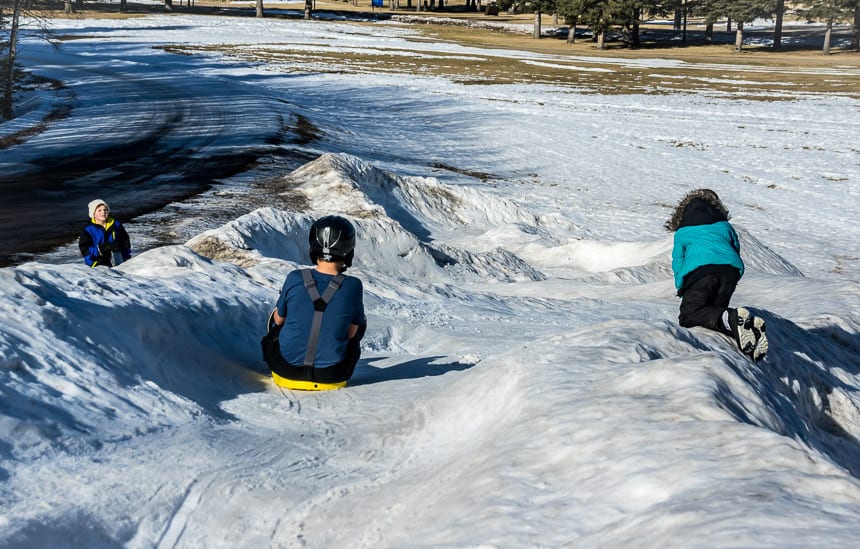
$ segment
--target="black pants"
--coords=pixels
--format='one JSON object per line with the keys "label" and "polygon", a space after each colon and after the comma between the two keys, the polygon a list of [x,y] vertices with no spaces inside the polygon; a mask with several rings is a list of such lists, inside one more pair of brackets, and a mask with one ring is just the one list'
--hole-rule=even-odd
{"label": "black pants", "polygon": [[680,325],[684,327],[699,326],[730,335],[731,331],[726,329],[722,321],[723,312],[728,308],[730,300],[736,288],[740,276],[736,269],[731,268],[703,274],[684,284],[679,320]]}
{"label": "black pants", "polygon": [[265,350],[266,345],[264,342],[264,357],[271,370],[283,378],[301,381],[310,381],[322,383],[337,383],[348,380],[352,375],[360,356],[360,341],[359,336],[349,340],[344,358],[337,364],[323,368],[316,368],[312,366],[297,366],[287,363],[281,354],[278,340],[274,339],[274,344],[269,343],[269,349]]}

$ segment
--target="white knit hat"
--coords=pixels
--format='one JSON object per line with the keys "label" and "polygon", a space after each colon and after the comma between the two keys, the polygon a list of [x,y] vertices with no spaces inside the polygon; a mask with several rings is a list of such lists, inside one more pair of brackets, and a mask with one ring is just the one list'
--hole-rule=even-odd
{"label": "white knit hat", "polygon": [[107,203],[100,199],[96,199],[88,203],[89,218],[94,218],[96,208],[100,205],[104,205],[109,213],[110,209]]}

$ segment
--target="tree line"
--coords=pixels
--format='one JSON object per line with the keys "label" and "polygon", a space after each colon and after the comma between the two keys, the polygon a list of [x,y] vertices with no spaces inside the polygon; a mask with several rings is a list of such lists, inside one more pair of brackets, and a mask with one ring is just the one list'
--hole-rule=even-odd
{"label": "tree line", "polygon": [[[563,19],[568,28],[567,41],[575,42],[577,28],[587,26],[600,49],[605,47],[607,33],[616,30],[630,47],[640,47],[640,26],[648,19],[669,18],[674,20],[676,28],[683,28],[685,39],[687,18],[705,22],[705,43],[711,42],[716,22],[725,20],[728,31],[735,27],[735,50],[740,51],[743,44],[744,25],[761,18],[774,21],[773,48],[781,48],[784,16],[788,13],[801,20],[825,23],[822,51],[830,54],[833,24],[850,23],[852,28],[851,49],[860,49],[860,0],[807,0],[796,2],[785,0],[499,0],[502,9],[532,10],[535,15],[534,38],[541,38],[541,14],[553,14]],[[32,11],[36,0],[0,0],[0,119],[12,119],[16,81],[23,73],[17,63],[17,49],[21,16],[26,14],[35,20],[39,20]],[[60,0],[67,13],[83,7],[83,0]],[[305,18],[309,19],[314,6],[313,0],[305,0]],[[256,0],[256,17],[264,17],[263,0]],[[173,10],[174,0],[163,0],[165,10]],[[120,12],[127,11],[127,0],[119,0]],[[478,0],[466,0],[468,6],[478,9]],[[40,8],[58,6],[60,1],[39,6]],[[40,25],[42,33],[47,35],[46,25]],[[421,0],[417,0],[418,10],[423,6]],[[188,0],[188,7],[193,6],[193,0]],[[443,0],[438,0],[438,6],[443,6]]]}
{"label": "tree line", "polygon": [[[715,24],[719,21],[726,21],[726,30],[731,31],[733,25],[736,33],[735,50],[740,51],[743,44],[744,25],[759,19],[774,20],[773,48],[778,49],[782,47],[784,17],[789,14],[800,20],[825,23],[822,51],[829,54],[833,24],[850,23],[852,28],[851,49],[860,49],[860,0],[809,0],[801,2],[792,2],[784,0],[532,0],[531,4],[535,14],[535,37],[540,37],[538,14],[556,14],[563,19],[568,27],[568,42],[574,42],[577,26],[588,26],[600,48],[604,48],[606,33],[615,30],[620,32],[625,42],[632,47],[640,46],[640,25],[647,19],[673,19],[676,28],[686,29],[687,19],[694,19],[705,24],[705,43],[712,41]],[[514,6],[517,0],[502,0],[502,6]]]}

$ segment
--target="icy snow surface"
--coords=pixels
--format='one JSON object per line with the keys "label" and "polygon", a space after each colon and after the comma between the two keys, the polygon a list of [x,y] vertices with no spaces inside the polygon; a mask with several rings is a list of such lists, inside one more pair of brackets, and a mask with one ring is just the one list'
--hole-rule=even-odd
{"label": "icy snow surface", "polygon": [[[115,270],[90,270],[74,257],[61,264],[33,262],[0,271],[0,547],[531,547],[796,546],[854,546],[860,532],[860,248],[858,244],[860,107],[853,98],[798,95],[794,101],[753,101],[703,94],[604,96],[547,86],[467,86],[420,75],[296,74],[211,55],[206,74],[281,100],[323,130],[311,162],[279,179],[301,209],[261,207],[179,245],[148,249]],[[363,357],[348,388],[326,393],[284,393],[272,386],[258,353],[262,327],[287,271],[306,262],[306,231],[316,215],[345,214],[357,224],[359,241],[353,273],[365,281],[369,327]],[[704,185],[717,191],[733,213],[748,270],[733,299],[766,317],[772,352],[764,363],[751,364],[721,334],[679,327],[669,256],[673,240],[661,225],[687,190]],[[109,47],[117,63],[166,54],[149,46],[174,43],[313,44],[330,48],[414,48],[409,28],[297,21],[157,16],[118,21],[54,21],[57,31],[80,36],[56,53],[30,40],[23,55],[57,56],[43,73],[62,79],[64,51]],[[426,42],[422,50],[479,56],[477,49]],[[88,121],[71,118],[61,124],[67,135]],[[551,63],[552,57],[522,54],[522,59]],[[99,104],[94,95],[77,97],[81,105]]]}

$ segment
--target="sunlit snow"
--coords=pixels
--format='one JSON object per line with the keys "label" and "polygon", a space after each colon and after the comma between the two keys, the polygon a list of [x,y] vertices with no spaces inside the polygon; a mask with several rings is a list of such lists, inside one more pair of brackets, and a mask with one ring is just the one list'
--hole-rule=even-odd
{"label": "sunlit snow", "polygon": [[[465,85],[426,75],[310,73],[202,53],[199,72],[246,97],[265,97],[259,108],[224,124],[239,133],[219,135],[212,147],[244,146],[270,122],[272,105],[307,118],[322,132],[307,148],[316,159],[276,180],[296,209],[263,205],[175,246],[149,247],[135,235],[147,231],[148,216],[128,224],[133,243],[144,251],[114,270],[86,268],[71,244],[51,258],[0,270],[0,547],[475,547],[854,546],[860,531],[860,235],[855,217],[860,210],[860,103],[853,98],[795,93],[791,101],[761,101],[710,94],[601,95],[549,85]],[[98,89],[76,80],[69,59],[88,54],[108,72],[162,62],[164,77],[195,76],[154,44],[321,45],[331,48],[415,49],[410,28],[313,21],[164,15],[122,20],[55,20],[56,33],[78,36],[55,50],[28,38],[20,55],[43,75],[68,81],[78,112],[20,150],[25,163],[39,139],[71,139],[95,119],[113,131],[122,131],[122,102],[100,109]],[[363,279],[369,325],[362,359],[347,389],[322,393],[282,392],[272,385],[258,347],[265,320],[288,270],[307,263],[306,231],[314,218],[332,212],[354,220],[360,237],[351,273]],[[747,269],[733,301],[766,317],[771,350],[766,360],[753,365],[722,334],[679,327],[670,261],[672,238],[662,224],[688,189],[714,188],[732,212]],[[45,93],[0,132],[38,120],[64,95]],[[423,53],[479,55],[479,49],[426,42]],[[505,52],[512,58],[555,64],[553,57]],[[219,90],[196,85],[199,102]],[[218,208],[214,193],[204,207]]]}

